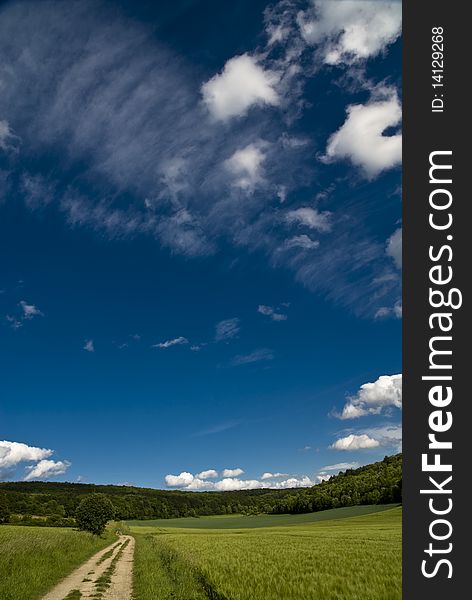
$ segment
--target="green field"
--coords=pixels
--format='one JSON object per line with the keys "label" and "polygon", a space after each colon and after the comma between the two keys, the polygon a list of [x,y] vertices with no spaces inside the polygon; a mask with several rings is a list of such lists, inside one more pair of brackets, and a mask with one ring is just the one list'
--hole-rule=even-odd
{"label": "green field", "polygon": [[[297,516],[291,516],[292,522],[284,521],[282,526],[261,528],[261,522],[271,523],[268,517],[238,517],[197,519],[201,527],[176,528],[174,522],[171,527],[134,525],[130,528],[136,539],[134,582],[136,600],[162,600],[172,598],[176,600],[337,600],[401,600],[401,508],[354,507],[345,509],[317,513],[321,518],[315,519],[315,515],[298,515],[305,518],[305,522],[296,521]],[[241,528],[241,518],[258,525]],[[227,529],[228,522],[238,524],[238,528]],[[209,523],[209,527],[202,529],[202,523]],[[366,508],[370,508],[370,514],[366,514]]]}
{"label": "green field", "polygon": [[75,568],[95,553],[112,542],[115,537],[111,532],[100,538],[87,533],[67,528],[33,527],[2,525],[0,529],[0,600],[37,600],[56,583]]}
{"label": "green field", "polygon": [[156,528],[215,529],[232,529],[288,526],[296,524],[307,523],[344,518],[383,511],[398,505],[368,505],[364,506],[347,507],[311,513],[289,515],[291,514],[275,515],[262,514],[253,516],[231,515],[222,515],[202,517],[190,517],[171,519],[141,520],[132,520],[125,522],[132,527]]}

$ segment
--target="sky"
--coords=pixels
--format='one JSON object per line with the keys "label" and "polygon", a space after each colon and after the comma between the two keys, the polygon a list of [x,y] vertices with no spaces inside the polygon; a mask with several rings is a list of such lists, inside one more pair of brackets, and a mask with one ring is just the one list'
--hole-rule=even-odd
{"label": "sky", "polygon": [[77,481],[194,490],[303,487],[315,484],[344,469],[373,462],[401,449],[401,3],[372,0],[299,1],[222,3],[208,0],[163,2],[16,0],[0,3],[0,429],[0,479]]}

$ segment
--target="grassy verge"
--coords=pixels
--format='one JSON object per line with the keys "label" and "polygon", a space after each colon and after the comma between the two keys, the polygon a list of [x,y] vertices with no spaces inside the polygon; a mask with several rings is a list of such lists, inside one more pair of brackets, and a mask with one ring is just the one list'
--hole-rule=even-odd
{"label": "grassy verge", "polygon": [[343,519],[261,529],[229,530],[169,530],[153,535],[140,533],[138,527],[134,530],[137,539],[135,574],[135,588],[136,600],[160,600],[166,598],[189,600],[205,598],[213,600],[336,600],[343,598],[351,600],[401,600],[401,509],[397,508],[374,514]]}
{"label": "grassy verge", "polygon": [[104,537],[100,538],[84,532],[63,528],[34,527],[1,525],[0,530],[0,599],[5,600],[37,600],[59,581],[96,552],[108,545],[116,538],[112,533],[106,533]]}

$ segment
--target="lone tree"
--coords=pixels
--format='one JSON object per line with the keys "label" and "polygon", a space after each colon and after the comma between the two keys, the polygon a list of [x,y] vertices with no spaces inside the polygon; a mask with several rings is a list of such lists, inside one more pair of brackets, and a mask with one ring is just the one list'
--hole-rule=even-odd
{"label": "lone tree", "polygon": [[88,531],[96,535],[101,535],[104,531],[108,521],[114,518],[115,513],[115,509],[111,501],[103,494],[92,494],[85,497],[78,506],[75,514],[76,522],[80,530]]}

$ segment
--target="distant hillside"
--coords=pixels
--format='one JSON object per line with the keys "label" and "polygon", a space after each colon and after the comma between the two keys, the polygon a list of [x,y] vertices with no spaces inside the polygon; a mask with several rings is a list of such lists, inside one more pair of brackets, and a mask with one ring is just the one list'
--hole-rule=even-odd
{"label": "distant hillside", "polygon": [[73,525],[73,516],[77,506],[85,495],[93,493],[105,493],[116,507],[116,519],[152,519],[238,513],[284,513],[313,512],[324,509],[361,504],[382,504],[401,501],[402,456],[398,454],[367,466],[341,473],[312,488],[280,490],[263,489],[227,492],[197,492],[161,490],[124,486],[47,482],[0,482],[0,522],[8,520],[12,522],[30,522],[33,516],[42,518],[38,521],[50,524]]}
{"label": "distant hillside", "polygon": [[355,469],[349,469],[334,476],[322,483],[313,487],[294,491],[278,499],[268,512],[279,513],[297,513],[314,512],[327,509],[354,505],[400,503],[402,499],[402,453],[389,457],[385,457],[383,461],[378,462]]}

